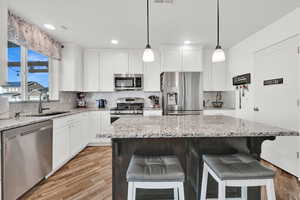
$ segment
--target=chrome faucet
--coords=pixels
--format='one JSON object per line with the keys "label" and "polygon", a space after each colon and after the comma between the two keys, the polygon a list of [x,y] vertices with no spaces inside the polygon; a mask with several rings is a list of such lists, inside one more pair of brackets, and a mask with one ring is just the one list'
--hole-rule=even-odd
{"label": "chrome faucet", "polygon": [[40,93],[39,99],[38,112],[39,114],[43,113],[44,110],[48,110],[51,108],[43,108],[42,103],[42,98],[43,94],[45,94],[47,99],[47,102],[49,102],[49,95],[48,97],[47,92],[41,90]]}

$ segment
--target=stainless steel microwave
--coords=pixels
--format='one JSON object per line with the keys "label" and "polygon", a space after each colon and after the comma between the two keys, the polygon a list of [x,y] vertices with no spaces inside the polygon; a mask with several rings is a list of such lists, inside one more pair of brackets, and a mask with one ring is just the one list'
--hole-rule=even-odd
{"label": "stainless steel microwave", "polygon": [[115,74],[114,77],[114,85],[115,91],[130,90],[143,90],[143,75],[141,74]]}

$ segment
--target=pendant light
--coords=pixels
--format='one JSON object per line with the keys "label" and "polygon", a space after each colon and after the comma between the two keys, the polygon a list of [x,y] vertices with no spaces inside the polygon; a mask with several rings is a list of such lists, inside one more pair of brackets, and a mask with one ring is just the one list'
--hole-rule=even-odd
{"label": "pendant light", "polygon": [[220,47],[219,37],[220,33],[218,32],[220,32],[219,28],[220,30],[219,20],[220,22],[219,5],[219,0],[217,0],[217,45],[212,57],[212,62],[215,63],[220,62],[224,62],[226,59],[225,53],[221,46]]}
{"label": "pendant light", "polygon": [[154,60],[154,53],[150,45],[149,38],[150,38],[149,35],[150,35],[149,32],[149,0],[147,0],[147,44],[143,54],[143,61],[146,62],[153,62]]}

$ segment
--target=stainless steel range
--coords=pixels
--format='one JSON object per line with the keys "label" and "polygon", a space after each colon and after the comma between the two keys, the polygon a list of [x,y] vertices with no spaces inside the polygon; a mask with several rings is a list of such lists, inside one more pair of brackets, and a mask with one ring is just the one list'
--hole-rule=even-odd
{"label": "stainless steel range", "polygon": [[110,110],[111,118],[111,123],[112,123],[121,117],[127,117],[132,116],[143,115],[144,104],[144,100],[143,98],[135,97],[124,97],[126,98],[121,98],[117,99],[117,107],[113,108]]}

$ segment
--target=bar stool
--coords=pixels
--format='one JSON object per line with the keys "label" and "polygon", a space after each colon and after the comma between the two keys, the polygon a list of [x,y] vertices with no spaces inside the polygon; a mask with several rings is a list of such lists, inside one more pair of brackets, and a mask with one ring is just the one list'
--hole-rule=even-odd
{"label": "bar stool", "polygon": [[276,200],[273,178],[274,178],[275,172],[261,165],[258,161],[246,154],[235,154],[231,155],[203,155],[204,166],[202,179],[201,196],[200,200],[206,200],[208,174],[211,174],[214,179],[218,182],[218,200],[226,200],[226,186],[241,187],[241,200],[247,200],[247,187],[254,186],[266,186],[267,190],[267,194],[268,200]]}
{"label": "bar stool", "polygon": [[151,189],[173,189],[174,193],[174,200],[184,200],[184,184],[185,176],[183,170],[177,157],[175,156],[140,156],[134,155],[131,159],[127,172],[128,192],[128,196],[127,200],[136,200],[136,188]]}

